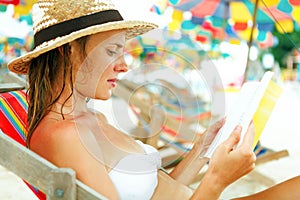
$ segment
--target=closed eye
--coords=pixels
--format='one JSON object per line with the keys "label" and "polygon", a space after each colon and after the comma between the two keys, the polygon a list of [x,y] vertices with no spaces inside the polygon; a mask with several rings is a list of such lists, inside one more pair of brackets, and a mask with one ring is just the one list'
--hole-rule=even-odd
{"label": "closed eye", "polygon": [[118,52],[107,49],[106,51],[109,56],[113,56],[117,54],[117,53]]}

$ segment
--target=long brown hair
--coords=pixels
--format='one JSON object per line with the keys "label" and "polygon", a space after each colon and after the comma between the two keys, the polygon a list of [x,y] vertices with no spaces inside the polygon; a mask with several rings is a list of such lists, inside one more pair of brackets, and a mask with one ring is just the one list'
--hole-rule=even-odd
{"label": "long brown hair", "polygon": [[[30,145],[30,140],[34,131],[38,125],[41,120],[48,114],[52,106],[57,102],[65,88],[68,81],[71,88],[71,92],[68,98],[72,97],[73,91],[73,82],[72,78],[73,73],[72,68],[70,57],[70,47],[68,43],[64,45],[45,53],[32,60],[29,69],[28,77],[29,87],[27,92],[29,105],[28,108],[28,133],[26,143],[27,147],[31,146]],[[86,36],[76,40],[79,44],[82,55],[85,56],[85,49],[86,43],[88,36]],[[61,112],[62,118],[64,118],[62,111]],[[67,100],[63,104],[62,108]]]}

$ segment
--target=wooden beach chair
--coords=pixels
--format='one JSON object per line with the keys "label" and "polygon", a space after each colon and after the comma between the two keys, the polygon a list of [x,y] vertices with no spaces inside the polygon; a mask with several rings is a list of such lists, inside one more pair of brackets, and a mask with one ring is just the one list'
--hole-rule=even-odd
{"label": "wooden beach chair", "polygon": [[[139,97],[143,94],[139,94],[135,89],[140,87],[137,84],[127,80],[120,80],[117,87],[112,93],[117,97],[123,99],[127,102],[129,106],[137,115],[141,125],[146,131],[142,132],[141,127],[137,130],[143,133],[132,133],[133,137],[139,137],[141,134],[144,139],[144,142],[149,144],[159,149],[162,153],[163,167],[168,168],[173,167],[180,162],[185,155],[192,147],[193,142],[201,132],[199,132],[190,128],[189,123],[194,120],[189,120],[181,122],[169,116],[157,107],[151,109],[151,101],[144,101]],[[256,165],[279,159],[288,156],[289,154],[287,150],[276,151],[264,146],[259,142],[254,150],[257,156]],[[271,178],[266,176],[255,170],[250,175],[254,180],[267,186],[271,186],[276,183]],[[200,181],[205,173],[206,172],[202,172],[194,179],[194,183]],[[154,98],[152,94],[146,90],[142,90],[147,96]],[[171,153],[163,153],[166,151],[166,147],[175,149],[175,151],[171,151]],[[202,121],[204,125],[209,118],[210,119],[211,115],[207,115]],[[160,101],[156,101],[162,104],[166,102]],[[163,145],[159,145],[159,142],[163,142]],[[197,122],[201,122],[199,118]]]}
{"label": "wooden beach chair", "polygon": [[95,200],[106,199],[106,198],[78,180],[76,180],[75,172],[71,169],[59,168],[49,162],[30,150],[25,146],[26,142],[26,133],[27,103],[25,93],[22,89],[18,91],[13,91],[4,93],[0,93],[0,164],[8,170],[12,172],[22,179],[37,197],[38,199],[63,200]]}

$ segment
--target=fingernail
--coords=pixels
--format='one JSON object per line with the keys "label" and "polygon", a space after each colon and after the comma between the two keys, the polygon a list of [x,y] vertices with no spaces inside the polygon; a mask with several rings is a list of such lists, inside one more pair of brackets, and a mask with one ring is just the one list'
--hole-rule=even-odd
{"label": "fingernail", "polygon": [[241,132],[242,128],[239,124],[237,127],[236,125],[235,131],[240,132]]}
{"label": "fingernail", "polygon": [[218,125],[223,125],[225,122],[225,118],[222,118],[222,119],[218,121]]}
{"label": "fingernail", "polygon": [[223,123],[226,121],[226,117],[225,116],[222,120],[222,124]]}

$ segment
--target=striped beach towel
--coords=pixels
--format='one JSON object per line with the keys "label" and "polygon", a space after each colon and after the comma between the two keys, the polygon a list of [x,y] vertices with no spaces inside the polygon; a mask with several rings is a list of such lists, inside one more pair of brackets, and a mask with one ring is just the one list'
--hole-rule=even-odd
{"label": "striped beach towel", "polygon": [[21,144],[25,146],[26,144],[26,139],[27,133],[26,129],[27,123],[27,111],[28,107],[26,99],[26,95],[24,91],[11,91],[13,92],[1,93],[0,94],[0,127],[2,130],[4,132],[9,136]]}
{"label": "striped beach towel", "polygon": [[[22,90],[18,91],[13,91],[4,93],[0,93],[0,129],[6,134],[16,141],[26,147],[27,128],[26,130],[27,124],[27,114],[28,106],[26,97],[26,93]],[[28,186],[35,194],[38,198],[42,200],[46,198],[45,194],[39,191],[25,181],[24,181]]]}

